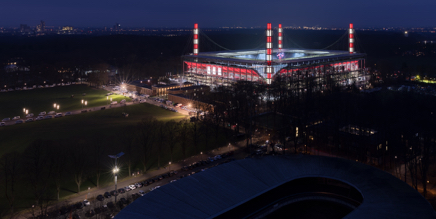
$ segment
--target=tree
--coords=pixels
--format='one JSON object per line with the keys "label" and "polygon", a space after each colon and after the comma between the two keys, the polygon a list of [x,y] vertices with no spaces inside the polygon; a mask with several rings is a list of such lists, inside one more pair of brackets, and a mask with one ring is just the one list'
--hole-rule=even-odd
{"label": "tree", "polygon": [[188,144],[189,136],[189,129],[190,129],[189,125],[190,125],[187,120],[183,120],[179,122],[179,128],[180,132],[179,130],[180,138],[180,144],[182,151],[183,155],[183,159],[187,158],[186,157],[186,152]]}
{"label": "tree", "polygon": [[148,159],[151,153],[152,146],[155,139],[154,137],[157,120],[153,117],[144,117],[138,124],[139,134],[138,139],[139,137],[139,141],[142,146],[142,161],[144,173],[147,171],[147,167]]}
{"label": "tree", "polygon": [[178,139],[179,130],[180,128],[179,123],[178,123],[173,120],[170,121],[165,123],[165,131],[167,134],[168,135],[167,140],[168,147],[170,150],[170,161],[173,162],[173,155],[174,149]]}
{"label": "tree", "polygon": [[75,147],[69,147],[70,163],[71,166],[69,167],[72,172],[74,179],[75,182],[78,188],[76,193],[80,193],[80,187],[85,180],[85,173],[86,167],[88,163],[88,159],[85,152],[86,151],[84,142],[80,142],[75,145]]}
{"label": "tree", "polygon": [[125,152],[127,159],[127,164],[129,176],[131,176],[132,175],[131,170],[135,154],[133,148],[134,150],[134,140],[135,140],[132,135],[133,132],[135,131],[133,127],[129,127],[129,128],[124,129],[119,139],[121,142],[122,147],[123,145],[123,151]]}
{"label": "tree", "polygon": [[54,155],[50,154],[50,149],[56,144],[52,141],[36,140],[27,148],[23,155],[24,159],[23,162],[23,170],[26,174],[24,175],[27,181],[31,182],[30,187],[33,191],[34,200],[37,208],[39,209],[41,215],[45,215],[46,213],[49,202],[51,200],[51,196],[49,186],[52,178],[53,170],[55,164],[55,160]]}
{"label": "tree", "polygon": [[9,214],[12,215],[15,213],[16,197],[16,184],[19,179],[18,177],[19,162],[21,158],[20,154],[17,152],[10,152],[12,153],[5,154],[2,158],[0,162],[1,171],[3,176],[3,181],[4,193],[7,201],[9,205]]}

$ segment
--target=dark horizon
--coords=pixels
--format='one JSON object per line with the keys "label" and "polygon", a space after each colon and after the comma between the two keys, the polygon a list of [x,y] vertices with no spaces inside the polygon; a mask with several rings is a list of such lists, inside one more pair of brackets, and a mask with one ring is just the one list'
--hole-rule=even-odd
{"label": "dark horizon", "polygon": [[[105,1],[97,0],[91,2],[80,0],[73,3],[58,1],[49,1],[44,3],[25,0],[4,2],[0,10],[1,27],[17,27],[21,24],[26,24],[30,26],[37,26],[42,19],[46,22],[46,26],[52,26],[56,27],[70,25],[76,27],[111,27],[116,23],[120,23],[122,27],[132,28],[136,27],[159,28],[191,28],[194,23],[199,23],[200,27],[214,28],[227,26],[231,27],[240,26],[248,27],[263,26],[270,22],[275,26],[280,23],[286,26],[297,26],[346,27],[350,23],[354,23],[356,28],[373,27],[377,28],[384,27],[434,27],[436,18],[433,11],[436,6],[436,2],[431,0],[418,0],[412,4],[405,0],[380,2],[373,0],[362,2],[349,2],[345,4],[341,1],[335,0],[327,2],[315,0],[300,2],[277,2],[269,3],[262,1],[249,1],[245,0],[236,2],[227,0],[218,2],[199,2],[195,1],[183,2],[171,0],[163,2],[155,2],[151,4],[134,0],[121,2],[112,0]],[[270,9],[265,10],[269,5]]]}

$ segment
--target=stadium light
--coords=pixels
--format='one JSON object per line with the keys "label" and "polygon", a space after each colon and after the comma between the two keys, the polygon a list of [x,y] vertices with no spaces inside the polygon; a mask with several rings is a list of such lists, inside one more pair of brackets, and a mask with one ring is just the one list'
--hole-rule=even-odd
{"label": "stadium light", "polygon": [[198,33],[199,35],[198,23],[196,23],[195,22],[194,27],[193,34],[194,32],[193,46],[193,53],[194,55],[198,55],[199,49],[199,40]]}
{"label": "stadium light", "polygon": [[354,30],[353,25],[351,22],[349,25],[349,52],[350,54],[354,53]]}

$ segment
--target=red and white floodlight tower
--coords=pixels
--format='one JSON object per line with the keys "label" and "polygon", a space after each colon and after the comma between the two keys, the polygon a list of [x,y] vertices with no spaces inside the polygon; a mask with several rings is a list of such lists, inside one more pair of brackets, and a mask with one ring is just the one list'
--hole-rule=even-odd
{"label": "red and white floodlight tower", "polygon": [[267,24],[266,37],[266,41],[267,39],[266,46],[266,60],[267,64],[266,68],[267,80],[267,84],[271,84],[272,66],[272,34],[271,23],[269,23]]}
{"label": "red and white floodlight tower", "polygon": [[194,24],[194,28],[193,33],[194,33],[193,46],[193,53],[194,55],[198,55],[199,50],[198,43],[199,45],[199,40],[198,36],[199,32],[198,25],[197,23]]}
{"label": "red and white floodlight tower", "polygon": [[283,25],[279,24],[278,29],[278,49],[282,49],[282,39],[283,41],[282,36],[282,26]]}
{"label": "red and white floodlight tower", "polygon": [[349,25],[349,51],[350,55],[352,53],[354,53],[354,32],[353,25],[351,22]]}

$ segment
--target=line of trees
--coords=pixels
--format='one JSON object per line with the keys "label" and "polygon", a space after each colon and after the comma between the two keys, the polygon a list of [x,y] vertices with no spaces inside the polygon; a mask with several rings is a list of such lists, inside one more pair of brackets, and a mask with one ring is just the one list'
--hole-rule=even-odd
{"label": "line of trees", "polygon": [[[108,182],[112,182],[111,171],[113,167],[113,160],[107,156],[111,154],[116,154],[122,151],[126,154],[119,161],[122,176],[130,176],[138,171],[143,173],[154,168],[162,168],[167,166],[169,161],[175,162],[183,160],[190,156],[205,152],[226,144],[227,140],[226,133],[222,127],[216,129],[211,120],[192,122],[186,120],[176,121],[160,121],[152,117],[145,117],[135,125],[125,129],[123,132],[107,141],[102,141],[98,138],[86,138],[76,137],[72,139],[52,140],[35,140],[23,153],[13,152],[3,155],[0,161],[0,187],[3,192],[7,206],[3,206],[0,216],[13,215],[18,211],[34,205],[37,212],[44,214],[50,204],[59,199],[62,192],[81,193],[84,184],[93,187],[105,186]],[[216,137],[211,138],[212,134]]]}

